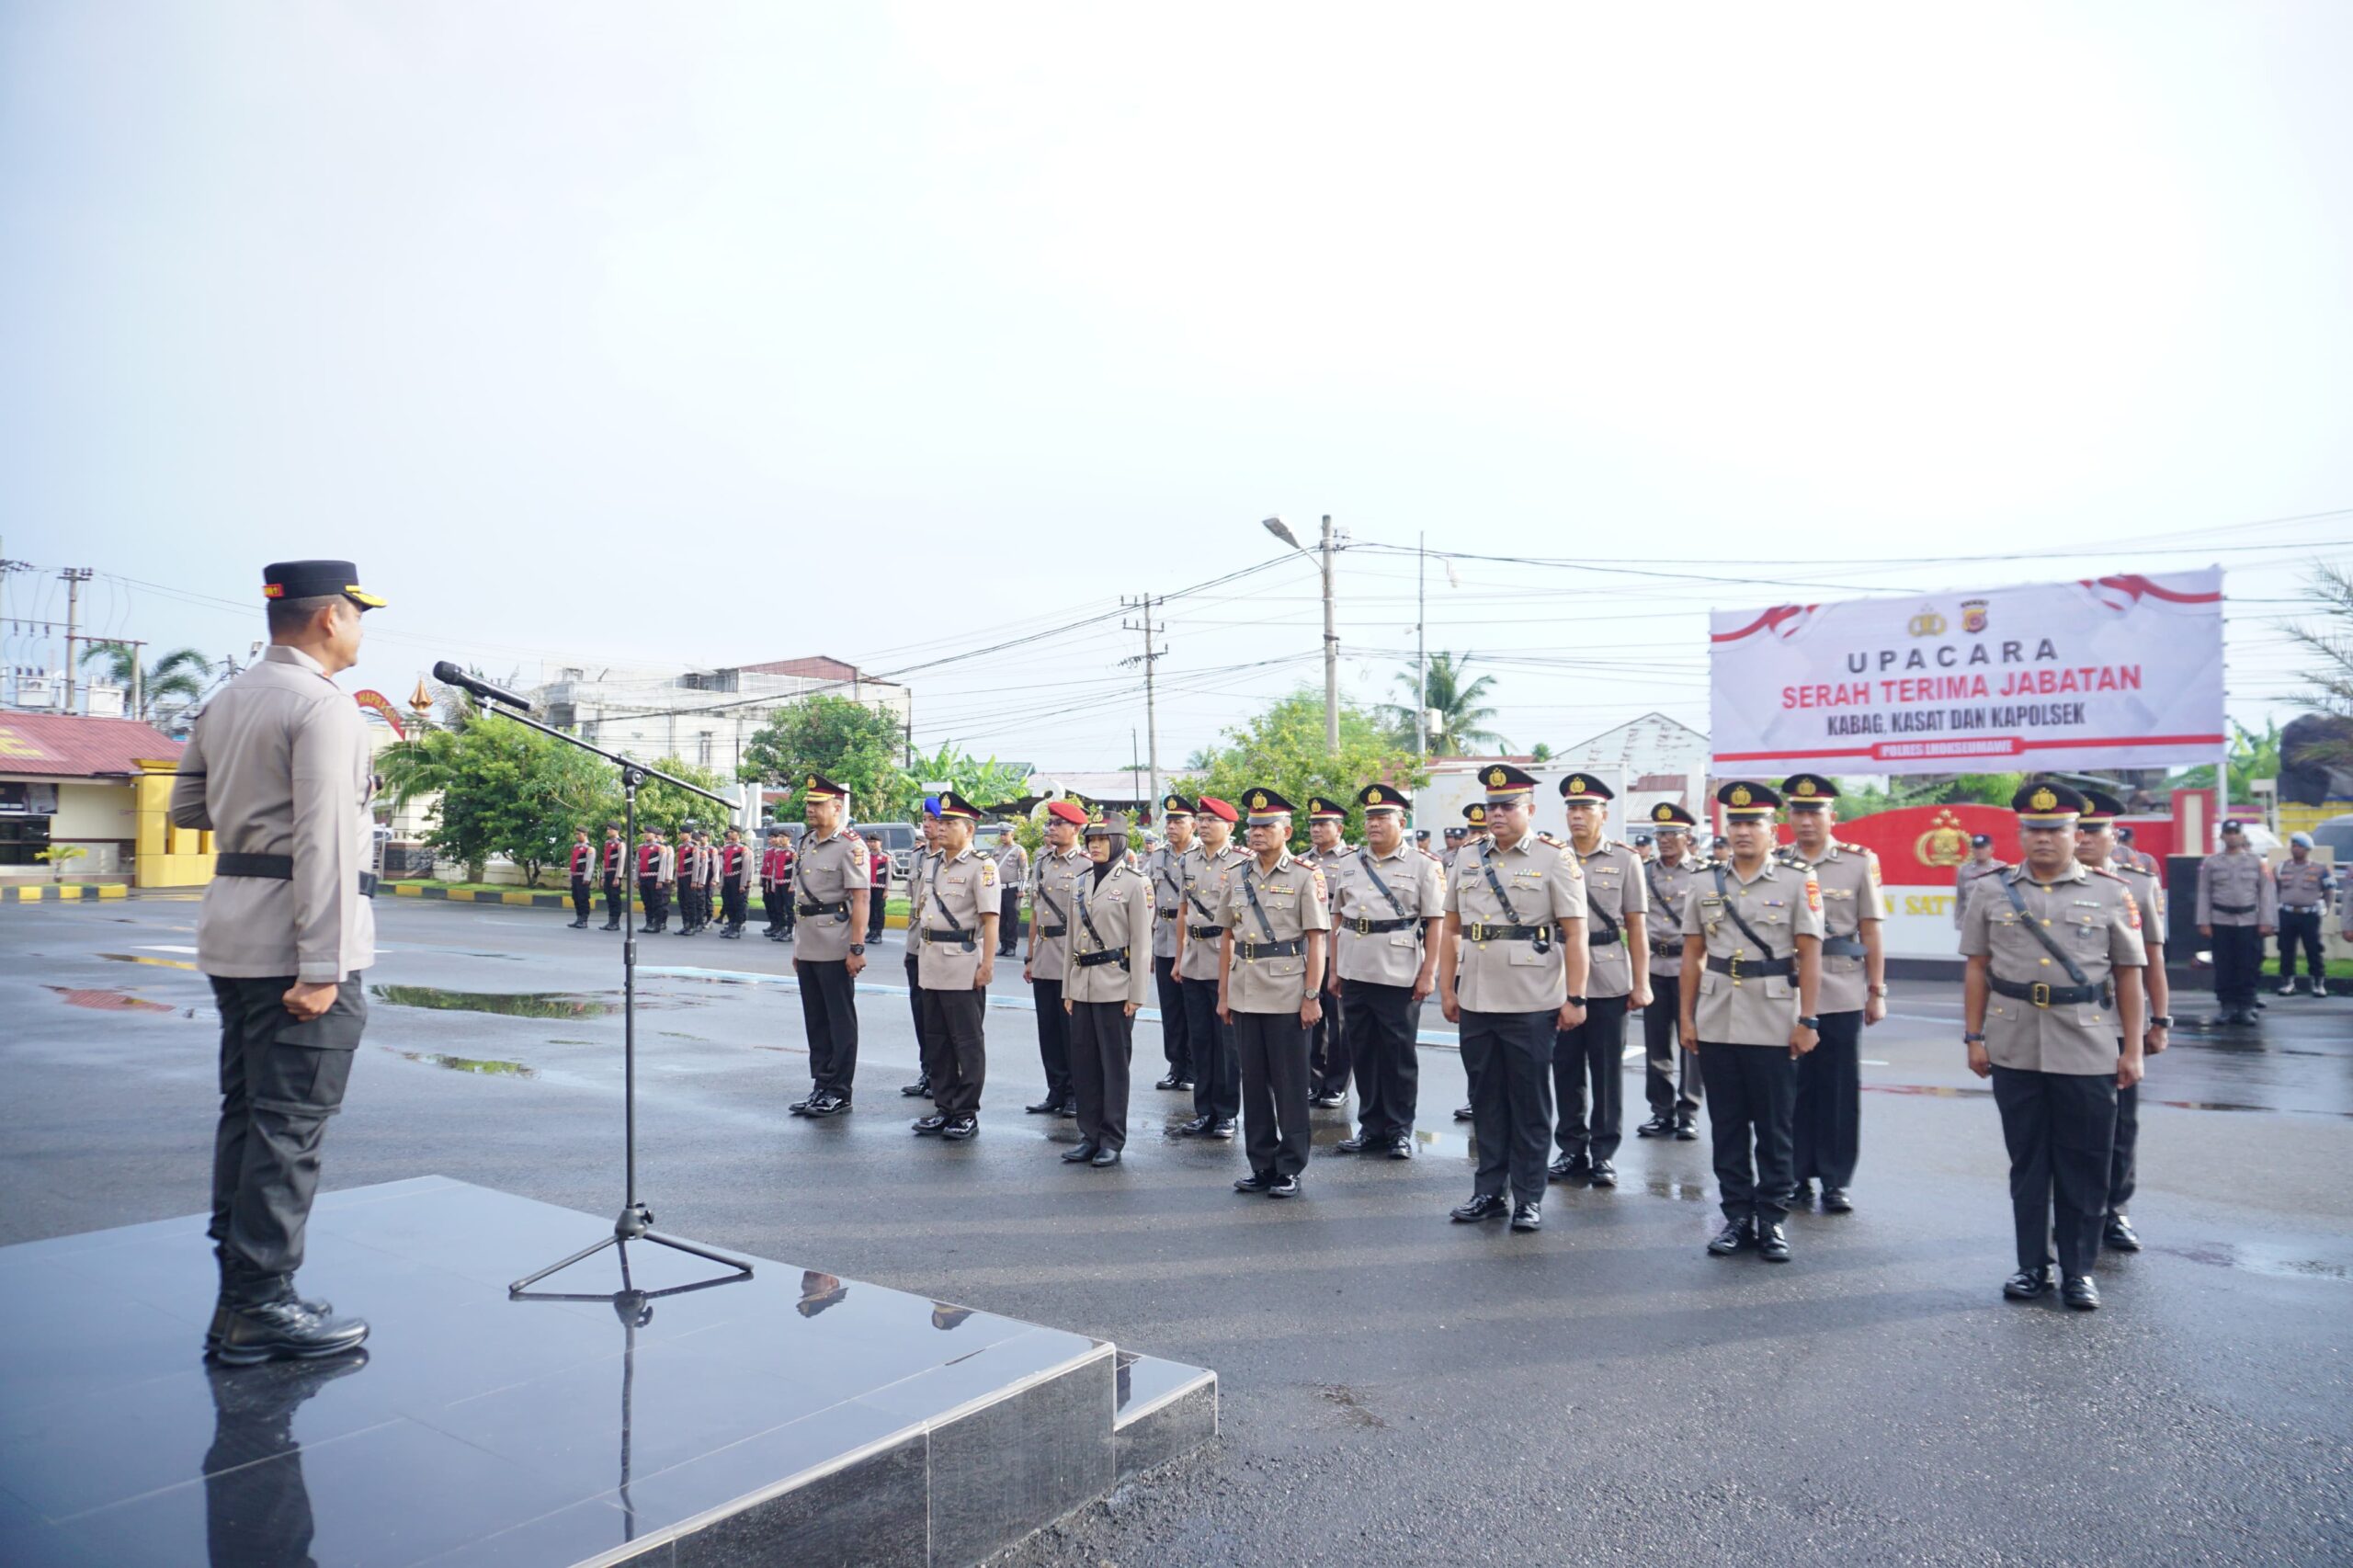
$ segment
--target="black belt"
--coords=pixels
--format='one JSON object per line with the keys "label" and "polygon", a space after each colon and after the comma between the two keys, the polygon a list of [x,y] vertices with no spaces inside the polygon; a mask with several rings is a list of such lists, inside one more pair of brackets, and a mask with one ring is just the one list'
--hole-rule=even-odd
{"label": "black belt", "polygon": [[1157,918],[1176,920],[1182,911],[1173,908],[1157,911]]}
{"label": "black belt", "polygon": [[2104,1006],[2109,1005],[2108,988],[2104,985],[2052,986],[2040,983],[2024,983],[2008,981],[1997,975],[1988,975],[1991,989],[2001,994],[2030,1002],[2039,1007],[2078,1005],[2097,1001]]}
{"label": "black belt", "polygon": [[847,901],[831,903],[804,903],[798,906],[798,914],[804,915],[844,914],[848,911],[849,905]]}
{"label": "black belt", "polygon": [[1234,944],[1236,957],[1244,961],[1254,961],[1262,957],[1282,958],[1302,955],[1305,944],[1302,938],[1293,938],[1272,941],[1247,941],[1237,938]]}
{"label": "black belt", "polygon": [[1059,926],[1040,926],[1034,927],[1035,935],[1042,938],[1052,939],[1063,937],[1067,934],[1069,926],[1065,924]]}
{"label": "black belt", "polygon": [[1682,950],[1682,942],[1679,939],[1668,942],[1653,941],[1649,944],[1652,955],[1661,957],[1679,957]]}
{"label": "black belt", "polygon": [[1823,956],[1837,956],[1860,957],[1866,956],[1866,948],[1859,936],[1846,935],[1836,937],[1825,937],[1822,941],[1820,949]]}
{"label": "black belt", "polygon": [[1117,961],[1123,968],[1129,967],[1130,949],[1124,948],[1076,954],[1075,960],[1081,968],[1094,968]]}
{"label": "black belt", "polygon": [[1725,959],[1711,956],[1706,960],[1706,968],[1712,971],[1731,976],[1736,981],[1754,976],[1791,978],[1795,973],[1793,960],[1789,957],[1775,959]]}
{"label": "black belt", "polygon": [[1188,926],[1185,928],[1188,936],[1195,938],[1222,937],[1227,928],[1221,926],[1210,925],[1208,926]]}
{"label": "black belt", "polygon": [[1462,926],[1462,936],[1472,942],[1510,939],[1540,939],[1549,942],[1553,927],[1547,926],[1509,925],[1487,925],[1473,923]]}
{"label": "black belt", "polygon": [[1361,936],[1381,933],[1389,933],[1410,928],[1419,928],[1422,923],[1420,918],[1410,916],[1378,919],[1360,917],[1343,920],[1341,927]]}
{"label": "black belt", "polygon": [[[292,856],[252,853],[221,852],[216,855],[214,872],[216,876],[279,881],[291,881],[295,872]],[[358,878],[359,897],[373,898],[380,880],[374,872],[360,872]]]}
{"label": "black belt", "polygon": [[923,940],[928,944],[955,943],[969,952],[976,946],[976,934],[971,930],[943,931],[925,927],[921,933]]}
{"label": "black belt", "polygon": [[1621,940],[1621,932],[1616,928],[1604,932],[1589,932],[1587,937],[1589,948],[1599,948],[1619,944]]}
{"label": "black belt", "polygon": [[2244,915],[2256,913],[2256,905],[2235,906],[2213,902],[2210,907],[2216,912],[2234,915]]}

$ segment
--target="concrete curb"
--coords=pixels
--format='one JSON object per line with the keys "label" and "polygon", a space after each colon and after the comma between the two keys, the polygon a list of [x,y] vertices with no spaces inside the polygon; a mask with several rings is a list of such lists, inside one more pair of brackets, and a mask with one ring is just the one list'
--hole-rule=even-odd
{"label": "concrete curb", "polygon": [[89,884],[35,883],[17,885],[0,884],[0,901],[32,902],[43,901],[63,902],[121,899],[128,897],[131,890],[128,883]]}
{"label": "concrete curb", "polygon": [[[500,891],[451,889],[403,882],[380,883],[380,895],[387,891],[397,896],[426,900],[569,911],[573,908],[568,892],[539,892],[529,890]],[[894,914],[886,916],[886,929],[904,929],[907,917]],[[593,903],[593,913],[601,915],[604,907],[601,891]],[[642,915],[644,906],[641,898],[631,897],[631,907]],[[759,904],[754,903],[751,913],[754,919],[765,919]]]}

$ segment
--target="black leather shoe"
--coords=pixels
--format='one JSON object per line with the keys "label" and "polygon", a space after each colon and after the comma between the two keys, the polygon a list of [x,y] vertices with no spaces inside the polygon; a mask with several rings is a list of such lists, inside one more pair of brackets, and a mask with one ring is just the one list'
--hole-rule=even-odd
{"label": "black leather shoe", "polygon": [[1637,1127],[1637,1136],[1643,1138],[1660,1138],[1671,1136],[1675,1130],[1675,1122],[1670,1113],[1660,1113]]}
{"label": "black leather shoe", "polygon": [[1590,1168],[1589,1178],[1591,1186],[1597,1188],[1614,1188],[1617,1184],[1617,1175],[1612,1162],[1606,1160],[1593,1161]]}
{"label": "black leather shoe", "polygon": [[2011,1301],[2029,1301],[2039,1299],[2050,1290],[2052,1284],[2050,1266],[2046,1265],[2038,1268],[2022,1269],[2010,1276],[2003,1284],[2002,1294]]}
{"label": "black leather shoe", "polygon": [[1061,1108],[1059,1103],[1050,1100],[1027,1105],[1024,1108],[1026,1113],[1035,1115],[1058,1115]]}
{"label": "black leather shoe", "polygon": [[1812,1179],[1804,1179],[1797,1182],[1791,1191],[1790,1200],[1793,1207],[1810,1207],[1813,1201],[1814,1194]]}
{"label": "black leather shoe", "polygon": [[940,1136],[949,1141],[966,1141],[977,1133],[977,1119],[975,1116],[966,1114],[951,1118],[942,1129]]}
{"label": "black leather shoe", "polygon": [[1540,1229],[1542,1222],[1540,1205],[1533,1202],[1521,1202],[1514,1205],[1511,1211],[1509,1229],[1515,1232],[1531,1232]]}
{"label": "black leather shoe", "polygon": [[1157,1090],[1166,1092],[1188,1086],[1175,1074],[1171,1074],[1155,1082],[1154,1087]]}
{"label": "black leather shoe", "polygon": [[1120,1164],[1123,1156],[1123,1151],[1118,1149],[1103,1148],[1096,1151],[1089,1162],[1092,1166],[1097,1168],[1107,1168]]}
{"label": "black leather shoe", "polygon": [[2062,1287],[2062,1297],[2065,1305],[2072,1310],[2083,1312],[2097,1311],[2100,1305],[2099,1294],[2095,1281],[2088,1276],[2072,1276],[2065,1278]]}
{"label": "black leather shoe", "polygon": [[1676,1125],[1675,1135],[1676,1141],[1689,1142],[1696,1141],[1699,1135],[1693,1122],[1688,1119],[1679,1119]]}
{"label": "black leather shoe", "polygon": [[600,928],[608,932],[620,931],[621,927],[618,922],[609,922]]}
{"label": "black leather shoe", "polygon": [[1374,1139],[1362,1131],[1336,1142],[1334,1147],[1336,1153],[1350,1154],[1361,1153],[1381,1144],[1383,1141]]}
{"label": "black leather shoe", "polygon": [[1767,1262],[1780,1263],[1790,1261],[1791,1255],[1790,1247],[1782,1225],[1777,1221],[1760,1225],[1756,1230],[1758,1250],[1761,1257]]}
{"label": "black leather shoe", "polygon": [[808,1115],[810,1104],[817,1096],[813,1094],[790,1103],[788,1108],[790,1113],[796,1115]]}
{"label": "black leather shoe", "polygon": [[1176,1130],[1182,1136],[1206,1136],[1214,1125],[1213,1119],[1207,1116],[1199,1116],[1181,1123]]}
{"label": "black leather shoe", "polygon": [[1412,1160],[1415,1156],[1414,1145],[1411,1137],[1399,1137],[1390,1141],[1385,1151],[1389,1158],[1395,1160]]}
{"label": "black leather shoe", "polygon": [[[216,1347],[226,1329],[230,1320],[237,1309],[224,1305],[217,1305],[203,1342],[208,1353]],[[332,1303],[323,1299],[295,1299],[309,1312],[324,1317],[333,1316],[334,1311]]]}
{"label": "black leather shoe", "polygon": [[312,1303],[293,1300],[231,1310],[218,1319],[219,1333],[208,1347],[212,1359],[225,1366],[247,1366],[278,1359],[307,1359],[340,1355],[355,1349],[368,1338],[369,1325],[361,1319],[313,1311]]}
{"label": "black leather shoe", "polygon": [[1302,1190],[1302,1182],[1297,1175],[1279,1176],[1266,1187],[1267,1196],[1271,1199],[1287,1199],[1298,1196]]}
{"label": "black leather shoe", "polygon": [[1456,1108],[1452,1114],[1454,1120],[1460,1122],[1472,1121],[1475,1118],[1474,1108],[1470,1106]]}
{"label": "black leather shoe", "polygon": [[576,929],[584,929],[587,927],[587,922],[584,919],[578,919],[568,924],[568,928]]}
{"label": "black leather shoe", "polygon": [[847,1112],[852,1108],[851,1101],[842,1096],[830,1092],[813,1096],[802,1114],[814,1118],[822,1118]]}
{"label": "black leather shoe", "polygon": [[1454,1222],[1473,1222],[1506,1217],[1510,1207],[1499,1194],[1480,1194],[1450,1210],[1449,1217]]}
{"label": "black leather shoe", "polygon": [[1335,1092],[1327,1092],[1311,1096],[1311,1106],[1319,1108],[1335,1108],[1343,1106],[1347,1100],[1345,1095]]}
{"label": "black leather shoe", "polygon": [[1072,1148],[1063,1152],[1060,1157],[1063,1163],[1083,1164],[1090,1161],[1097,1151],[1097,1145],[1090,1141],[1083,1141]]}
{"label": "black leather shoe", "polygon": [[1582,1182],[1592,1175],[1593,1165],[1588,1156],[1582,1154],[1572,1155],[1564,1154],[1555,1159],[1547,1168],[1549,1180],[1559,1182]]}
{"label": "black leather shoe", "polygon": [[1053,1113],[1059,1117],[1068,1119],[1075,1119],[1077,1115],[1077,1107],[1074,1098],[1063,1102]]}
{"label": "black leather shoe", "polygon": [[1272,1176],[1262,1176],[1256,1172],[1235,1180],[1233,1184],[1233,1190],[1241,1194],[1257,1194],[1266,1192],[1275,1184]]}
{"label": "black leather shoe", "polygon": [[1822,1206],[1824,1213],[1840,1214],[1850,1212],[1854,1206],[1847,1189],[1842,1187],[1832,1187],[1824,1185],[1822,1194]]}
{"label": "black leather shoe", "polygon": [[1733,1255],[1750,1245],[1756,1238],[1752,1221],[1727,1220],[1720,1231],[1707,1244],[1706,1249],[1712,1256],[1724,1256]]}
{"label": "black leather shoe", "polygon": [[1214,1122],[1208,1131],[1207,1136],[1222,1141],[1233,1141],[1236,1135],[1236,1124],[1233,1120],[1221,1119]]}
{"label": "black leather shoe", "polygon": [[915,1082],[902,1086],[900,1093],[905,1097],[927,1097],[932,1092],[926,1077],[919,1077]]}
{"label": "black leather shoe", "polygon": [[945,1115],[935,1113],[919,1119],[911,1123],[912,1131],[919,1135],[937,1134],[944,1129],[949,1119]]}
{"label": "black leather shoe", "polygon": [[2126,1215],[2115,1212],[2108,1217],[2103,1233],[2103,1244],[2109,1249],[2123,1252],[2137,1252],[2142,1250],[2142,1244]]}

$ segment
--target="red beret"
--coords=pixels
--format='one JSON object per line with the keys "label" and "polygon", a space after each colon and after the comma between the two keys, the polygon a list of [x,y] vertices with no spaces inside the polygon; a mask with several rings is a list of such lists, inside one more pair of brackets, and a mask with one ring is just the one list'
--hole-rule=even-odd
{"label": "red beret", "polygon": [[1049,802],[1047,809],[1049,815],[1065,823],[1082,826],[1087,822],[1087,814],[1085,809],[1074,801],[1064,799]]}
{"label": "red beret", "polygon": [[1222,800],[1204,795],[1199,799],[1199,805],[1201,812],[1217,817],[1231,824],[1239,822],[1240,813],[1234,806]]}

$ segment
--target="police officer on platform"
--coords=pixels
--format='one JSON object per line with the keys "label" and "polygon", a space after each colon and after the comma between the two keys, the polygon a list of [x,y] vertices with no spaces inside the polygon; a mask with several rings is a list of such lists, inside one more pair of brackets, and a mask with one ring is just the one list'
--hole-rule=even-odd
{"label": "police officer on platform", "polygon": [[1783,857],[1812,870],[1821,892],[1824,919],[1816,1012],[1821,1020],[1818,1045],[1799,1060],[1794,1127],[1795,1203],[1810,1203],[1813,1180],[1821,1181],[1824,1211],[1843,1214],[1853,1209],[1849,1191],[1859,1152],[1861,1030],[1885,1018],[1887,992],[1881,927],[1884,908],[1878,858],[1873,851],[1832,838],[1837,789],[1822,775],[1801,772],[1781,784],[1793,837]]}
{"label": "police officer on platform", "polygon": [[1333,927],[1334,964],[1345,1017],[1345,1040],[1357,1086],[1359,1130],[1336,1146],[1342,1153],[1381,1153],[1394,1159],[1411,1159],[1418,1086],[1417,1039],[1424,1001],[1434,991],[1444,924],[1445,870],[1435,857],[1407,841],[1404,824],[1412,799],[1394,786],[1375,784],[1358,793],[1366,826],[1366,845],[1324,866]]}
{"label": "police officer on platform", "polygon": [[2145,957],[2138,903],[2122,878],[2082,865],[2073,851],[2083,796],[2057,782],[2029,782],[2014,796],[2024,863],[1979,889],[1967,912],[1960,949],[1967,958],[1963,1038],[1971,1071],[1991,1080],[2008,1150],[2018,1269],[2003,1285],[2006,1298],[2034,1300],[2050,1291],[2054,1233],[2063,1299],[2069,1307],[2090,1312],[2101,1303],[2090,1273],[2097,1256],[2109,1183],[2117,1092],[2141,1077],[2144,1017],[2142,973]]}
{"label": "police officer on platform", "polygon": [[1549,1178],[1609,1189],[1616,1186],[1614,1157],[1621,1140],[1624,1036],[1627,1011],[1650,1006],[1648,922],[1641,861],[1628,846],[1606,838],[1602,831],[1614,793],[1603,780],[1579,771],[1561,779],[1572,848],[1579,864],[1586,896],[1586,940],[1590,952],[1586,1016],[1580,1025],[1556,1033],[1552,1060],[1557,1119],[1554,1136],[1559,1154],[1548,1170]]}
{"label": "police officer on platform", "polygon": [[1701,863],[1691,850],[1692,814],[1680,805],[1660,801],[1647,813],[1659,853],[1645,864],[1645,937],[1650,950],[1652,1003],[1643,1010],[1646,1096],[1653,1117],[1636,1129],[1639,1136],[1696,1141],[1695,1120],[1700,1103],[1700,1071],[1696,1054],[1677,1048],[1681,1010],[1680,978],[1683,898],[1701,874]]}
{"label": "police officer on platform", "polygon": [[295,1292],[327,1119],[339,1111],[368,1014],[360,974],[374,962],[370,752],[358,709],[333,679],[358,661],[363,612],[384,603],[364,590],[348,561],[277,562],[264,569],[269,649],[209,703],[196,722],[173,784],[168,812],[175,826],[213,833],[218,855],[197,916],[197,968],[208,977],[221,1015],[220,1104],[213,1160],[210,1225],[220,1287],[204,1346],[212,1359],[230,1365],[337,1355],[361,1345],[369,1325]]}
{"label": "police officer on platform", "polygon": [[1308,1038],[1322,1011],[1321,999],[1329,926],[1328,899],[1323,872],[1292,858],[1287,848],[1294,807],[1276,790],[1262,787],[1247,791],[1249,857],[1226,877],[1219,1014],[1231,1026],[1240,1071],[1245,1141],[1251,1171],[1233,1184],[1235,1192],[1280,1199],[1297,1196],[1311,1148]]}
{"label": "police officer on platform", "polygon": [[865,842],[848,826],[849,791],[813,772],[804,781],[804,814],[808,830],[798,858],[797,914],[802,922],[794,960],[813,1079],[812,1094],[789,1108],[794,1114],[826,1118],[851,1108],[858,1044],[855,991],[857,977],[867,967],[864,944],[870,877]]}
{"label": "police officer on platform", "polygon": [[1153,884],[1142,870],[1127,863],[1127,821],[1098,810],[1085,828],[1085,846],[1091,865],[1075,885],[1073,915],[1075,927],[1065,946],[1063,999],[1070,1022],[1068,1046],[1081,1141],[1061,1155],[1063,1162],[1103,1168],[1120,1164],[1126,1141],[1133,1017],[1152,994],[1153,978],[1148,964],[1154,931]]}

